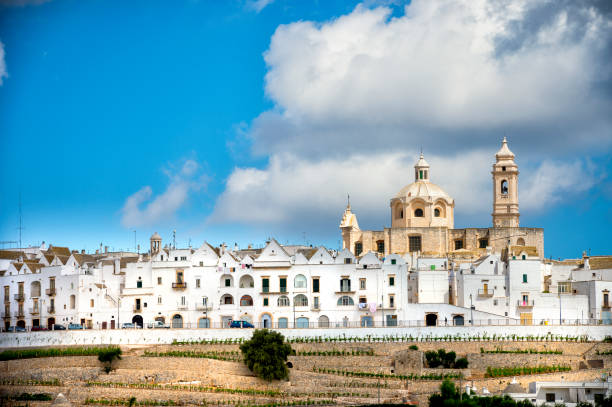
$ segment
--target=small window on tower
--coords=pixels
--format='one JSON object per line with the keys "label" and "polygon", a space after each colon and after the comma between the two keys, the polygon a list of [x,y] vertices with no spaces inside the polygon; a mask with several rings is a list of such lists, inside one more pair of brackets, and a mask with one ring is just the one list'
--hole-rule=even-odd
{"label": "small window on tower", "polygon": [[506,195],[508,194],[508,184],[507,180],[502,180],[501,183],[501,194]]}
{"label": "small window on tower", "polygon": [[414,215],[416,217],[423,217],[424,215],[424,214],[423,210],[419,208],[415,210]]}
{"label": "small window on tower", "polygon": [[488,239],[480,239],[479,242],[479,248],[487,248],[488,244]]}
{"label": "small window on tower", "polygon": [[463,240],[459,239],[457,240],[455,240],[455,250],[458,250],[463,249]]}
{"label": "small window on tower", "polygon": [[362,243],[360,242],[356,242],[355,245],[355,255],[358,256],[362,253],[363,249]]}
{"label": "small window on tower", "polygon": [[502,171],[506,171],[506,167],[504,166],[502,166]]}
{"label": "small window on tower", "polygon": [[436,217],[440,217],[440,209],[436,208],[434,211],[434,216]]}

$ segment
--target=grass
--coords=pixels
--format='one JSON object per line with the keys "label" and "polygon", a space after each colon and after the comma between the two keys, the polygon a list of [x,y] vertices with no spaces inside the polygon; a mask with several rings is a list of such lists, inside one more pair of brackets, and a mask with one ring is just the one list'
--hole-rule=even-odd
{"label": "grass", "polygon": [[511,350],[506,350],[499,348],[492,350],[485,350],[484,348],[480,348],[480,353],[485,354],[559,354],[563,354],[563,351],[559,350],[544,350],[540,351],[536,349]]}
{"label": "grass", "polygon": [[487,367],[485,377],[498,377],[511,376],[528,375],[548,373],[571,371],[571,366],[552,365],[554,366],[540,366],[530,367],[526,366],[520,367],[521,366],[513,367],[501,367],[499,368]]}
{"label": "grass", "polygon": [[313,367],[313,371],[318,373],[331,374],[349,377],[376,378],[383,378],[401,380],[442,380],[446,378],[460,378],[461,374],[427,374],[423,375],[413,374],[405,375],[380,373],[340,370],[334,369]]}
{"label": "grass", "polygon": [[[266,407],[283,407],[300,406],[323,405],[330,405],[336,403],[332,400],[313,400],[308,399],[304,400],[258,403],[254,403],[251,401],[244,402],[241,400],[217,400],[209,402],[204,401],[198,404],[202,406],[242,406],[247,407],[251,406]],[[86,405],[122,406],[169,406],[194,405],[194,402],[185,403],[185,402],[170,400],[152,400],[146,399],[142,400],[122,399],[99,399],[87,398],[84,403]]]}
{"label": "grass", "polygon": [[183,351],[154,352],[145,351],[143,355],[145,357],[174,357],[197,358],[202,358],[219,360],[228,361],[242,361],[242,357],[241,357],[239,352],[235,351],[209,352]]}
{"label": "grass", "polygon": [[32,349],[16,350],[7,350],[0,352],[0,361],[4,361],[13,360],[33,358],[52,357],[83,356],[98,356],[102,352],[114,349],[118,349],[118,347],[112,346],[108,346],[106,347],[81,347],[59,348]]}

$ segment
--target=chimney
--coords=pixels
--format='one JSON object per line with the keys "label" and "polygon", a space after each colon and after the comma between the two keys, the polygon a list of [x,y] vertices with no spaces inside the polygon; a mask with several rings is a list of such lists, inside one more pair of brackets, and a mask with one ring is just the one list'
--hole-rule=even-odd
{"label": "chimney", "polygon": [[590,270],[589,257],[586,251],[583,251],[583,256],[584,270]]}
{"label": "chimney", "polygon": [[239,249],[239,247],[237,243],[235,243],[234,247],[234,251],[238,251]]}
{"label": "chimney", "polygon": [[82,249],[81,252],[81,254],[85,254],[85,249]]}
{"label": "chimney", "polygon": [[247,248],[249,249],[249,250],[253,248],[253,244],[251,243],[249,243]]}
{"label": "chimney", "polygon": [[108,253],[108,246],[104,246],[104,253]]}
{"label": "chimney", "polygon": [[96,249],[95,252],[95,254],[99,254],[99,249]]}

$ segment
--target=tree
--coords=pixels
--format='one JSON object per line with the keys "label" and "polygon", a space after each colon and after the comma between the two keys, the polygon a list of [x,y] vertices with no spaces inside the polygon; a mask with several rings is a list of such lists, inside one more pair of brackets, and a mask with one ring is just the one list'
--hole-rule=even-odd
{"label": "tree", "polygon": [[122,353],[121,348],[117,347],[109,347],[100,349],[98,353],[98,357],[99,361],[105,364],[104,369],[107,374],[112,370],[112,364],[115,359],[121,359],[121,355]]}
{"label": "tree", "polygon": [[284,342],[283,334],[276,332],[263,329],[254,331],[252,338],[239,346],[242,353],[244,361],[248,368],[258,376],[268,381],[277,380],[288,378],[288,369],[286,365],[287,358],[292,352],[291,346]]}
{"label": "tree", "polygon": [[432,394],[429,398],[429,406],[432,407],[533,407],[533,404],[527,400],[517,402],[508,396],[493,396],[483,397],[467,395],[466,393],[461,394],[460,389],[456,388],[451,380],[445,379],[440,387],[440,393]]}

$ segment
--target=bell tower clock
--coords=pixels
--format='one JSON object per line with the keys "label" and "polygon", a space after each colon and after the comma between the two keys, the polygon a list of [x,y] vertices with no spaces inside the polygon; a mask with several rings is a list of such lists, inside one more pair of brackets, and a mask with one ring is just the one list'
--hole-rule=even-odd
{"label": "bell tower clock", "polygon": [[492,215],[493,227],[519,227],[518,179],[519,171],[514,159],[514,155],[508,147],[506,137],[504,137],[501,148],[496,154],[496,162],[493,166],[492,172],[493,186],[493,211]]}

